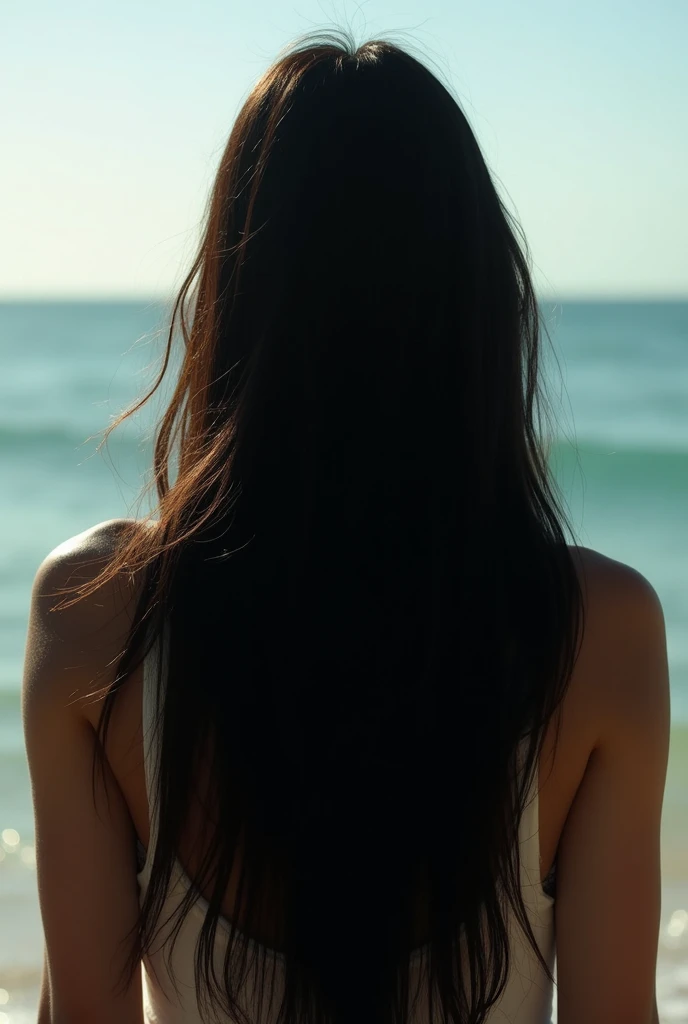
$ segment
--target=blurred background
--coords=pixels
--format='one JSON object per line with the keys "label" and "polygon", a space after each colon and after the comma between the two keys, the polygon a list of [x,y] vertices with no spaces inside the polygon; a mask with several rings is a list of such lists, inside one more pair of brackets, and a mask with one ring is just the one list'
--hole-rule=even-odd
{"label": "blurred background", "polygon": [[19,693],[31,582],[37,566],[52,546],[100,521],[138,511],[136,500],[150,463],[150,431],[160,402],[114,433],[107,458],[95,451],[99,432],[142,391],[156,369],[171,297],[190,263],[210,182],[237,110],[254,82],[284,44],[303,32],[335,25],[351,29],[358,41],[382,35],[412,47],[454,91],[472,124],[502,193],[525,229],[554,355],[546,367],[559,436],[551,456],[580,542],[633,565],[651,580],[665,608],[672,683],[672,742],[663,823],[663,904],[658,969],[658,995],[662,1022],[688,1022],[688,243],[688,61],[688,7],[684,0],[580,0],[576,5],[541,0],[376,0],[344,2],[121,0],[34,0],[3,9],[0,69],[4,158],[0,166],[0,843],[0,1024],[33,1023],[43,949],[36,895],[32,813],[20,718]]}

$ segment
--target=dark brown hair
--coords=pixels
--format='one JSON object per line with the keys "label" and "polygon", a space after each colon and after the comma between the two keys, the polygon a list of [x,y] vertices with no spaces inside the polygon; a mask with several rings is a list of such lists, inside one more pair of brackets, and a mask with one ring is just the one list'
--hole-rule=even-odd
{"label": "dark brown hair", "polygon": [[[157,527],[129,533],[92,589],[119,574],[138,573],[144,581],[130,636],[100,720],[102,742],[121,684],[165,629],[170,656],[168,678],[159,680],[160,774],[157,789],[161,826],[131,966],[151,947],[202,759],[206,761],[212,836],[177,923],[201,890],[211,893],[196,957],[197,985],[205,1005],[246,1021],[237,994],[243,978],[235,958],[261,930],[261,893],[280,894],[280,942],[285,974],[282,1024],[406,1023],[415,900],[421,880],[426,884],[429,926],[423,961],[444,1017],[458,1024],[480,1024],[503,989],[509,966],[509,916],[514,914],[537,951],[520,890],[518,828],[547,725],[559,706],[574,664],[582,612],[580,592],[541,438],[538,361],[540,324],[523,241],[500,199],[470,127],[453,95],[422,62],[388,41],[356,45],[337,34],[299,42],[263,75],[238,114],[217,173],[200,248],[175,304],[164,364],[153,393],[167,372],[178,331],[184,336],[180,372],[156,438]],[[221,974],[212,967],[213,947],[230,870],[242,842],[242,931],[232,930]]]}

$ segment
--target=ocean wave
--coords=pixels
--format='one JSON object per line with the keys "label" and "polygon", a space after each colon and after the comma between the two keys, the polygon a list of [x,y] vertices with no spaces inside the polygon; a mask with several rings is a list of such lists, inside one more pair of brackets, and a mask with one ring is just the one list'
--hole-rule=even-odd
{"label": "ocean wave", "polygon": [[[627,440],[609,437],[588,437],[582,436],[573,441],[559,438],[552,446],[552,456],[559,457],[615,456],[620,459],[650,459],[663,458],[684,460],[688,458],[688,438],[668,437],[661,439],[652,438]],[[89,434],[87,429],[82,431],[73,425],[62,423],[16,423],[0,422],[0,451],[30,447],[82,449],[93,452],[102,438],[103,430]],[[124,424],[112,433],[109,444],[143,445],[151,438],[140,431]]]}
{"label": "ocean wave", "polygon": [[[82,432],[72,426],[61,424],[14,424],[0,423],[0,452],[8,452],[24,450],[28,448],[73,450],[82,449],[86,454],[94,451],[102,439],[102,432],[90,434],[86,431]],[[108,445],[140,446],[143,440],[140,434],[132,430],[120,429],[112,434]]]}
{"label": "ocean wave", "polygon": [[[0,688],[0,713],[17,712],[21,711],[21,694],[19,681],[14,688]],[[17,679],[20,679],[21,673],[20,670],[17,674]]]}
{"label": "ocean wave", "polygon": [[623,438],[608,436],[577,436],[573,441],[561,437],[552,444],[552,454],[591,456],[605,456],[616,455],[622,458],[653,458],[662,457],[682,459],[688,458],[688,437],[668,436],[661,438]]}

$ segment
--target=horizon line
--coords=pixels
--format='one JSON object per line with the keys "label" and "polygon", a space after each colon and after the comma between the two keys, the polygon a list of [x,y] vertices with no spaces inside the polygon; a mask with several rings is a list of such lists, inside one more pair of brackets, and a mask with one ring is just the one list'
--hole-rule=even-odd
{"label": "horizon line", "polygon": [[[17,293],[0,294],[0,304],[6,305],[53,304],[130,304],[155,305],[172,303],[176,296],[176,290],[168,294],[126,292],[100,293]],[[558,293],[549,292],[535,293],[538,303],[550,302],[557,303],[613,303],[683,303],[688,302],[688,293],[666,292],[595,292],[574,291]]]}

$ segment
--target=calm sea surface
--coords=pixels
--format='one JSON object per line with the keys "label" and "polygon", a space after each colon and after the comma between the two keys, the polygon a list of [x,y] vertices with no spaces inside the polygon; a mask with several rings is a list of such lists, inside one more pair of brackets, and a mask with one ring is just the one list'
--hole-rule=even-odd
{"label": "calm sea surface", "polygon": [[[19,691],[31,582],[40,560],[58,543],[100,521],[135,512],[134,502],[150,460],[146,434],[158,406],[116,432],[111,441],[109,460],[94,452],[97,440],[85,442],[144,390],[162,350],[164,313],[159,305],[136,303],[0,304],[0,922],[0,1024],[35,1022],[35,1001],[42,945],[35,887],[32,813],[20,722]],[[688,1021],[688,913],[688,835],[688,322],[688,303],[576,303],[542,307],[560,365],[548,360],[547,373],[560,438],[553,451],[553,467],[565,493],[579,541],[633,566],[650,579],[665,609],[672,684],[672,746],[663,825],[664,892],[658,980],[662,1022]]]}

